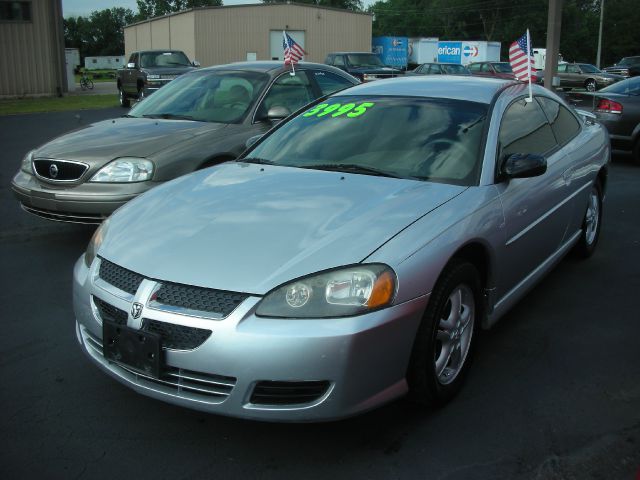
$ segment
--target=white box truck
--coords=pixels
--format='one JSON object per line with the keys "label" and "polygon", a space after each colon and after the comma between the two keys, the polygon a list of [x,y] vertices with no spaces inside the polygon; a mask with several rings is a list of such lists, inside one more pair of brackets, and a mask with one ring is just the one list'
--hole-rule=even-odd
{"label": "white box truck", "polygon": [[466,65],[473,62],[492,61],[500,61],[500,42],[474,41],[438,41],[437,61],[441,63],[454,63]]}
{"label": "white box truck", "polygon": [[438,54],[438,37],[415,37],[409,38],[408,49],[408,62],[410,67],[426,63],[436,62]]}

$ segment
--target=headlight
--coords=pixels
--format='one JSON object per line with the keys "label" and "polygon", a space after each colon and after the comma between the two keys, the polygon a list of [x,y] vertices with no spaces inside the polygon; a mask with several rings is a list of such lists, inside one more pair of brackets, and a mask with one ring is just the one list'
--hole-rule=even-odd
{"label": "headlight", "polygon": [[109,219],[107,219],[99,226],[93,235],[90,241],[86,250],[84,258],[86,266],[90,267],[105,237],[108,230],[109,223]]}
{"label": "headlight", "polygon": [[34,150],[30,150],[25,156],[22,161],[21,166],[21,170],[24,172],[28,173],[33,174],[33,166],[32,162],[33,158]]}
{"label": "headlight", "polygon": [[147,77],[147,79],[160,79],[161,77],[160,75],[156,74],[148,74]]}
{"label": "headlight", "polygon": [[122,157],[111,162],[94,174],[90,181],[93,182],[138,182],[150,180],[153,174],[153,163],[148,160],[140,158],[134,158]]}
{"label": "headlight", "polygon": [[390,305],[395,295],[396,287],[396,275],[390,267],[380,264],[370,264],[349,267],[325,272],[302,278],[279,287],[267,294],[257,307],[256,315],[265,317],[308,318],[341,317],[358,315]]}

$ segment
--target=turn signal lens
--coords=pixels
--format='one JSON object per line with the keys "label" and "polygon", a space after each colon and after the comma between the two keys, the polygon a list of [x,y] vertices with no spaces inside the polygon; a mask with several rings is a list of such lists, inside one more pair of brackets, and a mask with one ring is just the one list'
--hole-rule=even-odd
{"label": "turn signal lens", "polygon": [[395,290],[395,278],[388,270],[379,275],[374,284],[372,292],[367,303],[368,308],[377,308],[389,304],[393,297]]}

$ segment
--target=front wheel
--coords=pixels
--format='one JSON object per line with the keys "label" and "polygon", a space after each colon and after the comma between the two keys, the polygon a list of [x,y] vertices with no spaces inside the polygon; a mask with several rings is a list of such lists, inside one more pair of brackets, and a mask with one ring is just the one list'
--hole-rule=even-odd
{"label": "front wheel", "polygon": [[481,281],[477,269],[470,263],[454,259],[444,270],[433,291],[414,342],[407,378],[409,384],[411,397],[420,403],[431,406],[439,406],[451,399],[461,387],[470,364],[474,342],[474,334],[484,312]]}
{"label": "front wheel", "polygon": [[595,80],[593,79],[588,79],[585,83],[585,87],[588,92],[592,92],[596,91],[597,85]]}
{"label": "front wheel", "polygon": [[575,248],[575,252],[582,258],[588,258],[594,253],[598,242],[601,228],[602,218],[602,190],[599,181],[596,180],[589,194],[586,211],[583,219],[581,236]]}

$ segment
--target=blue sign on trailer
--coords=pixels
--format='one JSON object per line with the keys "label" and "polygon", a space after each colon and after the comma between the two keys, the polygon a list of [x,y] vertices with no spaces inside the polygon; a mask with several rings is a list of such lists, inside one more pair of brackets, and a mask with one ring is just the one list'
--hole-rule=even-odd
{"label": "blue sign on trailer", "polygon": [[373,47],[373,52],[377,54],[385,65],[404,69],[407,67],[408,59],[408,37],[373,37],[372,43]]}
{"label": "blue sign on trailer", "polygon": [[462,42],[444,42],[440,41],[442,42],[438,42],[438,63],[454,63],[459,64],[461,63],[462,47]]}

